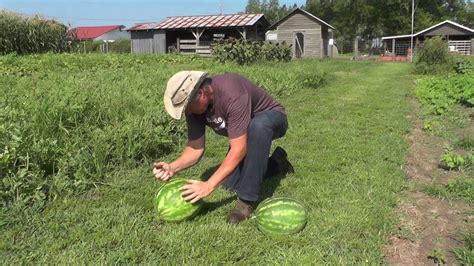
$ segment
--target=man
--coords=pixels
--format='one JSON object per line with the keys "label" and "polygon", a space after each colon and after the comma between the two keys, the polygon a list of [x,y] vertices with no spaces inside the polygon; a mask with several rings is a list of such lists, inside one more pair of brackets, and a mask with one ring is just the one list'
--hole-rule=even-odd
{"label": "man", "polygon": [[168,82],[164,97],[164,105],[169,115],[176,119],[180,119],[185,112],[187,127],[188,143],[180,157],[171,163],[159,162],[154,164],[153,174],[157,179],[166,181],[178,172],[194,165],[201,159],[205,148],[205,125],[211,127],[217,134],[228,137],[230,148],[225,158],[220,166],[207,181],[188,180],[188,185],[181,187],[183,198],[192,203],[206,197],[220,184],[226,188],[237,192],[237,202],[235,207],[228,217],[228,223],[238,223],[250,217],[259,195],[260,189],[263,179],[279,173],[292,172],[293,168],[286,158],[286,153],[281,147],[277,147],[270,159],[269,156],[272,140],[282,137],[286,132],[288,125],[284,107],[263,90],[242,76],[235,74],[226,74],[209,77],[207,73],[198,71],[182,71],[175,74]]}

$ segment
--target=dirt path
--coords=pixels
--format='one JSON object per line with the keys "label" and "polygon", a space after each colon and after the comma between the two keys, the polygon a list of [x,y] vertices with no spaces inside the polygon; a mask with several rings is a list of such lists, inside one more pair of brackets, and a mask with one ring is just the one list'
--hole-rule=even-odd
{"label": "dirt path", "polygon": [[[385,247],[385,256],[387,264],[396,265],[430,265],[443,264],[454,265],[458,264],[452,250],[460,244],[458,234],[460,229],[465,228],[472,222],[472,217],[466,217],[465,213],[469,206],[461,201],[449,201],[433,197],[420,192],[412,191],[406,191],[399,205],[399,210],[401,221],[397,231],[389,236],[389,240]],[[413,107],[414,113],[408,118],[412,121],[413,129],[406,137],[411,144],[405,167],[405,173],[411,185],[437,183],[446,184],[448,180],[458,175],[457,173],[442,170],[438,165],[439,160],[447,141],[437,137],[427,135],[422,128],[423,123],[419,115],[421,111],[416,99],[409,99]]]}

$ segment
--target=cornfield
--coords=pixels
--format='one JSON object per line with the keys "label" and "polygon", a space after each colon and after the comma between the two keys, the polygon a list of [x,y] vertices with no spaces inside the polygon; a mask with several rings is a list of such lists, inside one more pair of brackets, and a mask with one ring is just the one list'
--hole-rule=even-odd
{"label": "cornfield", "polygon": [[11,53],[24,54],[54,52],[62,52],[68,49],[67,32],[67,27],[63,24],[53,20],[49,20],[37,15],[31,17],[3,10],[0,10],[0,55]]}

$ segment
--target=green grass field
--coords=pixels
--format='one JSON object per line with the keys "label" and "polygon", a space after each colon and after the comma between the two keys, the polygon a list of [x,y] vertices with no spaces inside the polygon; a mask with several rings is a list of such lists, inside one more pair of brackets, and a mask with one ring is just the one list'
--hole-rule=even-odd
{"label": "green grass field", "polygon": [[[107,163],[109,167],[93,172],[99,177],[94,184],[81,192],[59,194],[40,211],[21,207],[3,208],[0,218],[0,252],[2,264],[35,263],[61,264],[78,263],[225,264],[229,263],[250,264],[383,264],[383,247],[386,235],[397,225],[396,206],[399,195],[405,184],[403,167],[408,145],[403,136],[411,129],[406,116],[410,110],[406,98],[413,88],[408,64],[382,64],[374,62],[328,61],[311,60],[244,67],[233,65],[218,65],[211,61],[198,59],[172,61],[128,55],[109,57],[102,55],[87,56],[78,64],[79,56],[44,55],[11,60],[16,68],[27,68],[31,76],[15,78],[3,74],[0,84],[9,86],[9,91],[20,91],[36,82],[36,90],[50,90],[50,96],[63,89],[72,93],[69,102],[74,103],[77,96],[85,96],[77,91],[87,89],[98,100],[80,112],[92,110],[89,118],[102,114],[118,113],[116,118],[105,120],[114,125],[110,131],[87,133],[76,145],[88,145],[89,140],[99,146],[105,135],[123,131],[132,126],[144,130],[156,126],[147,121],[163,119],[162,94],[168,77],[177,71],[187,69],[206,70],[213,74],[227,72],[240,72],[264,85],[287,109],[290,126],[286,136],[276,142],[287,150],[297,173],[266,181],[263,196],[292,196],[304,202],[309,212],[309,220],[305,229],[298,234],[282,239],[272,239],[259,232],[251,219],[238,226],[228,225],[224,219],[233,206],[234,195],[220,188],[207,198],[205,208],[194,220],[180,223],[158,223],[154,216],[153,199],[160,184],[152,178],[150,165],[155,160],[171,160],[178,155],[185,141],[176,142],[183,134],[176,133],[175,145],[168,147],[169,152],[159,153],[148,146],[160,144],[161,135],[151,129],[136,138],[137,147],[130,141],[126,149],[138,149],[100,162]],[[227,140],[209,132],[205,157],[199,165],[177,176],[188,178],[207,178],[221,161],[227,150]],[[326,73],[325,83],[310,79],[312,73]],[[304,78],[300,87],[291,82],[294,77]],[[151,149],[138,159],[134,157],[144,149]],[[182,122],[173,128],[179,131],[185,130]]]}

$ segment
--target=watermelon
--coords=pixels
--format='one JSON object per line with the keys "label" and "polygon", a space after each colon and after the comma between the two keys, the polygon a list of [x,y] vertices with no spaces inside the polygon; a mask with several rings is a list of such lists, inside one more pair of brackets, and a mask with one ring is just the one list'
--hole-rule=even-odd
{"label": "watermelon", "polygon": [[265,234],[275,236],[282,236],[296,233],[303,229],[307,221],[307,213],[302,203],[292,198],[286,197],[276,197],[267,199],[260,203],[255,213],[255,216],[258,229]]}
{"label": "watermelon", "polygon": [[190,203],[184,200],[179,189],[180,188],[185,185],[188,184],[185,179],[180,178],[176,178],[162,185],[159,190],[157,194],[155,199],[155,203],[157,214],[158,220],[171,221],[180,221],[193,218],[199,211],[203,205],[201,200],[193,204]]}

